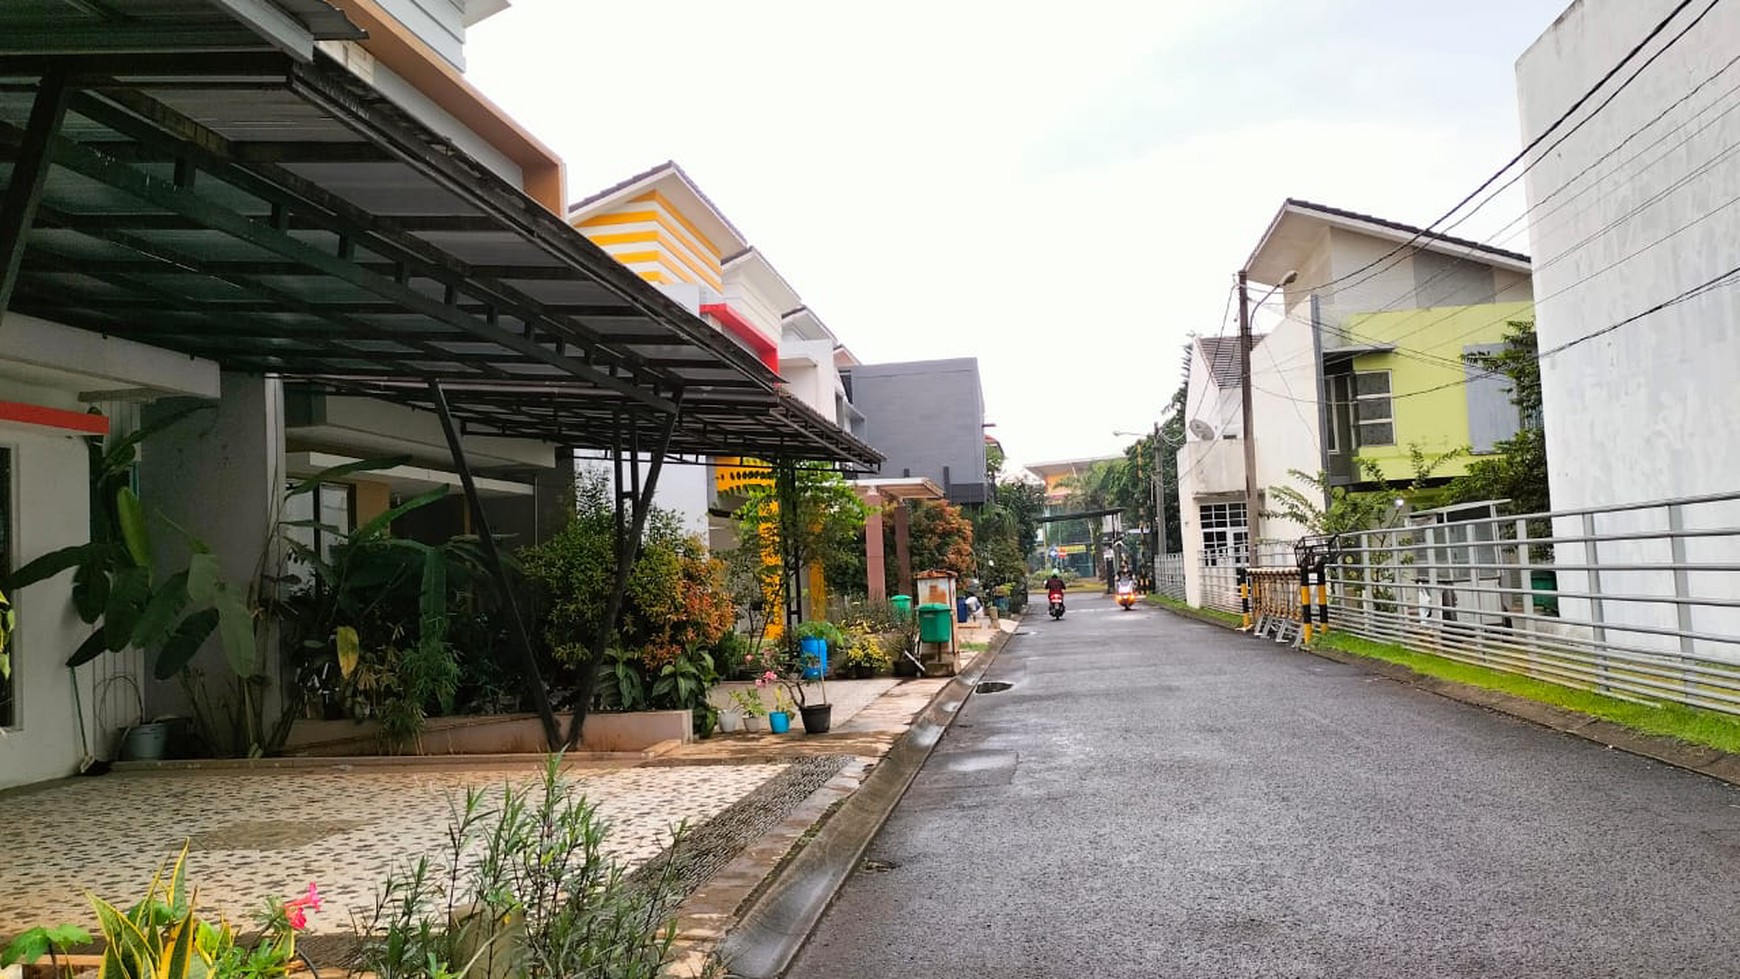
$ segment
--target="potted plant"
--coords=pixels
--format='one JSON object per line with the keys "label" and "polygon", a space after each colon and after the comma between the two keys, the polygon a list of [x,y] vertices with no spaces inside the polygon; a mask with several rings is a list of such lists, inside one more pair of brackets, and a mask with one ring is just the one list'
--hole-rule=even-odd
{"label": "potted plant", "polygon": [[[788,725],[793,704],[804,721],[806,733],[825,733],[831,724],[831,706],[827,700],[825,679],[815,671],[817,657],[803,652],[794,633],[787,635],[763,648],[760,663],[761,673],[755,682],[759,688],[773,687],[776,699],[775,711],[784,711]],[[812,676],[815,680],[816,696],[812,702],[810,683]],[[771,711],[768,719],[775,732],[780,732]]]}
{"label": "potted plant", "polygon": [[762,728],[762,718],[767,712],[758,688],[746,688],[734,691],[730,696],[732,715],[741,719],[743,729],[752,732],[759,732]]}
{"label": "potted plant", "polygon": [[771,733],[782,734],[789,732],[790,724],[791,704],[784,691],[783,687],[776,685],[774,691],[774,704],[767,714],[768,722]]}
{"label": "potted plant", "polygon": [[831,646],[836,652],[842,651],[845,635],[837,625],[824,619],[802,622],[796,629],[799,653],[802,659],[802,678],[806,680],[820,680],[829,670],[829,650]]}
{"label": "potted plant", "polygon": [[856,679],[867,679],[892,666],[892,659],[883,647],[881,637],[865,625],[850,625],[845,630],[845,639],[841,656],[842,663],[849,676]]}

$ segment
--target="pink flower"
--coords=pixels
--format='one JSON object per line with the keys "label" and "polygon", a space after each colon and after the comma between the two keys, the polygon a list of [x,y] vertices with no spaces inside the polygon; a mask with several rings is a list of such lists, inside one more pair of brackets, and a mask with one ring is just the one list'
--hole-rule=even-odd
{"label": "pink flower", "polygon": [[310,882],[305,895],[287,901],[284,906],[287,921],[292,930],[301,930],[306,927],[306,911],[321,911],[322,901],[315,882]]}

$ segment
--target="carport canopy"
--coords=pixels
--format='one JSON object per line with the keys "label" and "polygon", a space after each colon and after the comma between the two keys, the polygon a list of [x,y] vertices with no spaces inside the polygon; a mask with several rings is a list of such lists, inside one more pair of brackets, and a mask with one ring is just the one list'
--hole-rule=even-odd
{"label": "carport canopy", "polygon": [[630,272],[555,215],[322,53],[271,42],[228,8],[267,8],[323,39],[357,36],[342,15],[318,0],[229,0],[211,5],[115,0],[104,9],[136,8],[135,15],[177,6],[181,19],[134,16],[123,24],[79,30],[71,17],[87,5],[0,3],[0,307],[213,360],[225,367],[434,408],[429,381],[440,383],[455,419],[467,432],[533,438],[581,448],[664,447],[670,456],[725,454],[874,466],[879,454],[789,394],[752,352]]}

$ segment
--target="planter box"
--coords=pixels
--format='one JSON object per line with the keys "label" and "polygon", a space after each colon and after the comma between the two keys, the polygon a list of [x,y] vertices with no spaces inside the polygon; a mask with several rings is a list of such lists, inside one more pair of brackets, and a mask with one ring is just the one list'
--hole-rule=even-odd
{"label": "planter box", "polygon": [[[504,714],[429,718],[418,739],[415,755],[541,754],[548,750],[540,722],[535,714]],[[583,724],[581,750],[604,752],[641,751],[664,741],[692,742],[692,712],[682,710],[589,714]],[[378,721],[327,720],[298,720],[294,722],[284,749],[286,755],[312,757],[345,757],[390,754]]]}

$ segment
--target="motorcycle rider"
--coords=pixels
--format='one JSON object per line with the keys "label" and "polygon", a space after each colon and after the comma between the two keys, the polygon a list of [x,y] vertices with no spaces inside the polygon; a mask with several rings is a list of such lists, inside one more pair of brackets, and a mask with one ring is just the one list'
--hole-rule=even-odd
{"label": "motorcycle rider", "polygon": [[1048,595],[1055,593],[1062,593],[1065,589],[1065,583],[1059,570],[1054,568],[1045,583],[1045,588]]}

